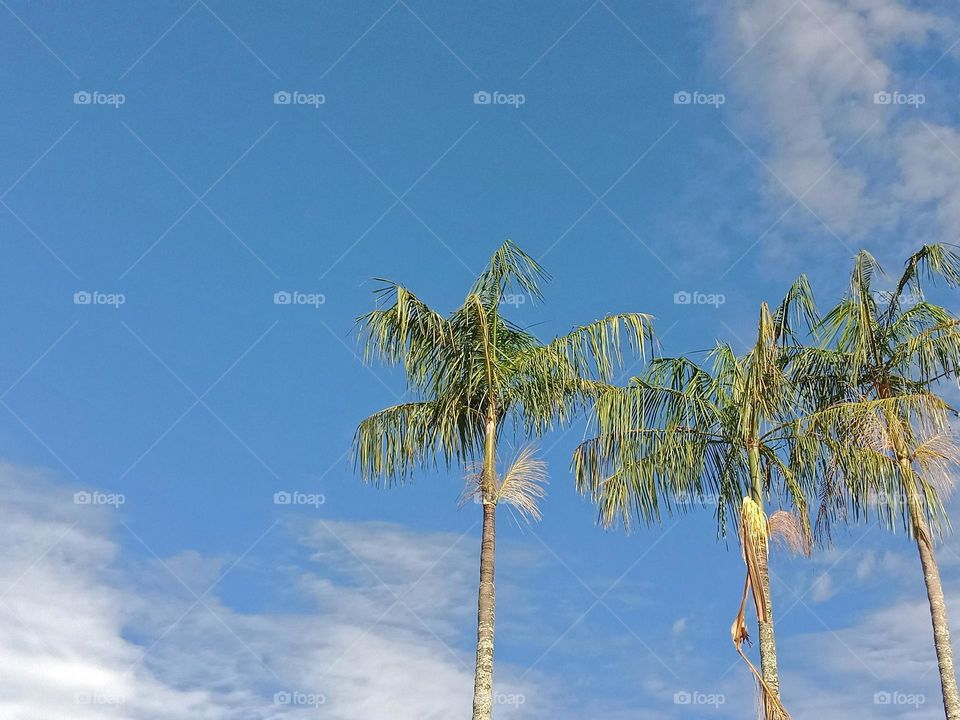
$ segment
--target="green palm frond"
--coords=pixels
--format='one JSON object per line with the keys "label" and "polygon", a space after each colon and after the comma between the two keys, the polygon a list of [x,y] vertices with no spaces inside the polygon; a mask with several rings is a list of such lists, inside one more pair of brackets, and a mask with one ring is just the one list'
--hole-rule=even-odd
{"label": "green palm frond", "polygon": [[402,285],[381,279],[380,286],[376,291],[378,308],[358,318],[363,344],[363,355],[365,362],[376,358],[388,365],[403,365],[411,387],[423,388],[448,360],[453,348],[454,336],[449,322]]}
{"label": "green palm frond", "polygon": [[782,342],[795,341],[799,337],[797,323],[802,322],[805,327],[805,331],[809,331],[819,323],[819,316],[812,289],[806,275],[801,275],[791,286],[773,315],[774,334],[778,341]]}
{"label": "green palm frond", "polygon": [[595,377],[602,381],[609,381],[617,368],[622,366],[624,347],[641,359],[650,352],[655,341],[652,316],[641,313],[623,313],[608,316],[591,323],[576,328],[552,341],[550,347],[568,360],[575,372],[586,377]]}
{"label": "green palm frond", "polygon": [[482,296],[487,304],[494,306],[499,304],[507,291],[518,291],[527,295],[533,300],[542,300],[541,282],[549,280],[549,275],[538,262],[519,248],[513,241],[508,239],[493,254],[487,268],[480,274],[470,293]]}
{"label": "green palm frond", "polygon": [[467,462],[479,453],[483,420],[468,413],[459,413],[440,399],[434,401],[405,403],[386,408],[366,418],[358,427],[354,438],[355,460],[362,479],[366,482],[391,484],[409,479],[415,467]]}
{"label": "green palm frond", "polygon": [[943,280],[950,286],[960,286],[960,255],[954,250],[954,246],[941,243],[923,246],[906,261],[904,270],[891,297],[884,324],[889,324],[903,308],[905,291],[911,290],[915,297],[922,297],[924,281],[935,282],[938,278]]}

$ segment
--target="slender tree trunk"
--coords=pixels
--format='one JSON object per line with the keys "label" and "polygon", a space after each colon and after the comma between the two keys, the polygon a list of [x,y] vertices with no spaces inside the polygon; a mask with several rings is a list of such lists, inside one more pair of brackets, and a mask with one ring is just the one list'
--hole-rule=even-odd
{"label": "slender tree trunk", "polygon": [[[915,497],[915,490],[908,492],[911,520],[922,567],[929,605],[939,669],[944,707],[947,720],[960,720],[960,699],[953,659],[953,650],[951,642],[946,604],[932,540],[924,514]],[[912,472],[903,479],[913,488]]]}
{"label": "slender tree trunk", "polygon": [[472,720],[491,720],[493,701],[493,671],[495,608],[495,517],[496,507],[495,494],[496,490],[495,451],[496,428],[494,420],[488,419],[486,436],[482,494],[483,510],[483,521],[480,563],[480,579],[478,603],[478,623],[473,713]]}
{"label": "slender tree trunk", "polygon": [[495,606],[494,567],[495,545],[495,504],[485,502],[483,506],[483,525],[480,566],[480,584],[478,606],[478,624],[475,681],[472,720],[490,720],[492,716],[493,694],[493,669]]}
{"label": "slender tree trunk", "polygon": [[[780,692],[776,643],[773,618],[771,585],[769,573],[769,567],[768,550],[761,549],[758,556],[761,584],[760,589],[764,599],[767,611],[766,621],[759,621],[759,646],[761,665],[761,674],[765,682],[776,699],[780,701]],[[765,717],[769,720],[779,720],[781,714],[777,708],[769,703],[765,703]]]}
{"label": "slender tree trunk", "polygon": [[[760,548],[757,557],[760,579],[760,589],[767,611],[765,619],[758,617],[759,648],[761,664],[761,676],[775,699],[780,702],[780,692],[776,643],[773,618],[771,585],[769,570],[769,554],[767,548]],[[754,445],[749,448],[749,462],[752,481],[752,499],[764,510],[763,489],[760,471],[759,452],[758,446]],[[764,717],[768,720],[780,720],[781,714],[775,704],[764,701]]]}
{"label": "slender tree trunk", "polygon": [[[946,605],[931,535],[919,495],[910,455],[901,431],[901,422],[892,411],[887,411],[886,416],[888,429],[898,461],[902,485],[906,495],[911,523],[921,562],[929,604],[946,718],[950,720],[960,720],[960,696],[956,678]],[[889,397],[889,392],[884,388],[880,388],[879,395],[883,398]]]}

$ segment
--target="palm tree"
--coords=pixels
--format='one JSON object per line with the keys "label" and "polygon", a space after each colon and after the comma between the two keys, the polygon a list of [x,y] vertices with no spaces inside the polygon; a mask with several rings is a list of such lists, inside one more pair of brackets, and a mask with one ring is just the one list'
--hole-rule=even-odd
{"label": "palm tree", "polygon": [[[712,372],[683,357],[654,360],[645,376],[633,379],[628,388],[609,388],[595,405],[596,436],[582,443],[574,452],[573,469],[579,489],[593,494],[599,505],[601,522],[608,526],[620,520],[628,527],[635,516],[642,522],[659,522],[661,506],[685,508],[688,502],[710,494],[716,497],[720,530],[725,533],[728,511],[737,523],[747,574],[739,611],[731,630],[733,642],[758,681],[767,719],[789,717],[781,702],[768,561],[769,539],[782,539],[794,549],[808,551],[812,537],[805,498],[810,488],[811,467],[796,468],[793,462],[804,458],[794,451],[799,396],[786,371],[798,341],[790,321],[802,317],[809,324],[815,323],[815,308],[807,279],[801,276],[775,311],[762,304],[756,340],[750,351],[739,357],[728,344],[719,343],[711,353]],[[761,665],[759,673],[742,650],[743,643],[749,640],[744,615],[747,598],[752,594],[758,622]],[[783,500],[793,511],[780,510],[768,518],[765,505],[771,496]]]}
{"label": "palm tree", "polygon": [[806,431],[816,444],[830,443],[829,455],[824,458],[833,471],[824,477],[820,518],[828,534],[830,519],[851,514],[860,519],[874,506],[880,519],[893,530],[900,521],[917,545],[928,597],[946,716],[950,720],[960,719],[960,705],[945,602],[933,544],[945,520],[942,499],[952,484],[949,471],[957,466],[958,450],[948,421],[952,410],[934,388],[941,379],[957,377],[960,370],[960,319],[945,309],[923,299],[923,281],[940,278],[953,286],[960,285],[960,257],[946,245],[928,245],[910,257],[893,292],[874,292],[873,280],[883,272],[876,260],[863,250],[856,258],[848,293],[823,320],[819,330],[823,346],[803,352],[797,364],[797,379],[823,407],[806,423]]}
{"label": "palm tree", "polygon": [[473,720],[488,720],[492,717],[493,683],[495,519],[498,500],[521,497],[517,504],[535,502],[537,479],[543,472],[529,462],[498,480],[496,470],[498,443],[507,425],[529,439],[542,435],[556,424],[567,422],[595,396],[598,381],[606,381],[621,362],[624,343],[642,355],[653,338],[650,316],[634,313],[611,315],[543,344],[533,334],[504,318],[499,309],[506,293],[521,292],[541,300],[540,283],[548,277],[539,264],[508,240],[497,250],[458,308],[447,317],[433,310],[402,285],[381,280],[378,308],[358,319],[365,339],[365,358],[377,357],[389,365],[403,365],[409,390],[417,399],[379,411],[361,422],[355,436],[356,460],[362,479],[387,485],[410,478],[416,467],[481,464],[477,484],[483,512],[475,683],[473,705]]}

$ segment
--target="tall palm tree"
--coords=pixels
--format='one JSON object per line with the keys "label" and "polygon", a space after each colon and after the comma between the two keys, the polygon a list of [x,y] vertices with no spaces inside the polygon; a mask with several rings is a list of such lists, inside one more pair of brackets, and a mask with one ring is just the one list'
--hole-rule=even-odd
{"label": "tall palm tree", "polygon": [[[541,300],[540,283],[548,277],[539,264],[508,240],[498,249],[456,310],[445,316],[433,310],[402,285],[382,280],[377,309],[359,318],[367,359],[377,357],[389,365],[402,365],[413,401],[384,409],[361,422],[355,436],[356,461],[363,480],[387,484],[408,479],[416,467],[480,464],[478,494],[483,514],[473,719],[488,720],[492,717],[493,681],[495,520],[498,501],[509,498],[510,472],[499,482],[496,470],[498,443],[507,425],[528,438],[540,436],[556,424],[567,422],[596,396],[598,383],[608,380],[621,360],[625,344],[642,355],[653,338],[650,316],[636,313],[611,315],[543,344],[533,334],[504,318],[500,307],[506,293],[520,292]],[[521,491],[542,474],[526,457],[526,469],[515,469],[513,486],[530,501],[531,493]]]}
{"label": "tall palm tree", "polygon": [[960,256],[946,245],[926,245],[909,258],[893,292],[875,292],[872,281],[884,271],[868,252],[860,252],[856,258],[847,295],[821,322],[822,347],[803,352],[796,365],[797,379],[823,407],[806,422],[806,431],[816,445],[831,442],[829,455],[823,459],[833,470],[824,477],[820,518],[828,532],[830,519],[851,514],[862,519],[874,506],[881,520],[893,529],[899,520],[917,545],[929,603],[946,716],[950,720],[960,719],[960,704],[945,602],[933,544],[945,521],[942,499],[952,484],[950,474],[960,459],[949,419],[952,410],[935,389],[939,380],[957,377],[960,370],[960,318],[923,298],[923,284],[938,278],[953,286],[960,285]]}
{"label": "tall palm tree", "polygon": [[[736,650],[750,667],[759,684],[767,719],[789,717],[781,702],[768,559],[770,538],[783,539],[795,549],[808,549],[812,537],[805,498],[810,488],[811,469],[793,467],[799,396],[786,371],[798,340],[790,323],[799,318],[815,323],[815,308],[807,279],[801,276],[775,311],[762,304],[755,344],[741,357],[727,344],[719,343],[711,353],[712,372],[683,357],[654,360],[645,376],[634,378],[628,388],[611,388],[601,394],[595,411],[596,435],[575,450],[572,467],[580,490],[592,493],[599,504],[601,521],[608,526],[619,519],[628,526],[634,517],[644,522],[659,522],[661,505],[669,509],[710,493],[717,498],[720,529],[725,533],[728,512],[737,524],[747,573],[739,612],[731,630]],[[759,673],[741,648],[748,637],[744,614],[747,598],[752,594],[758,623],[761,664]],[[767,516],[766,502],[773,497],[789,508]]]}

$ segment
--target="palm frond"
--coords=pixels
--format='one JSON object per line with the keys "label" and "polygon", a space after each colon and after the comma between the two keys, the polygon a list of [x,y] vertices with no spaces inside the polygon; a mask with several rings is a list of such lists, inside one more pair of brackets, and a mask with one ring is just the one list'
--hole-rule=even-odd
{"label": "palm frond", "polygon": [[498,305],[508,291],[518,291],[528,296],[533,300],[542,300],[540,283],[549,279],[549,275],[536,260],[524,252],[511,240],[507,239],[493,254],[487,267],[478,277],[472,289],[471,293],[483,296],[489,305]]}
{"label": "palm frond", "polygon": [[373,414],[360,423],[354,436],[354,461],[364,482],[391,484],[408,480],[412,475],[416,467],[441,464],[448,466],[454,462],[467,462],[478,454],[481,447],[483,427],[482,418],[458,412],[459,408],[445,404],[442,398],[433,401],[404,403],[390,407]]}
{"label": "palm frond", "polygon": [[[490,501],[494,504],[504,503],[517,509],[521,516],[527,522],[542,520],[540,501],[547,495],[544,486],[548,482],[546,462],[536,457],[534,445],[527,445],[521,449],[504,474],[497,480],[495,492]],[[464,488],[457,505],[461,507],[470,502],[483,502],[483,463],[471,463]]]}
{"label": "palm frond", "polygon": [[655,341],[652,316],[642,313],[623,313],[608,316],[594,322],[575,328],[570,332],[555,339],[548,346],[551,350],[566,358],[576,373],[583,377],[593,377],[604,382],[610,381],[615,370],[623,365],[623,352],[625,347],[641,359],[650,352]]}

